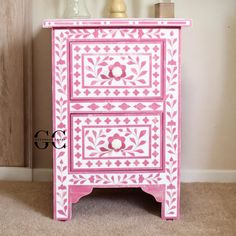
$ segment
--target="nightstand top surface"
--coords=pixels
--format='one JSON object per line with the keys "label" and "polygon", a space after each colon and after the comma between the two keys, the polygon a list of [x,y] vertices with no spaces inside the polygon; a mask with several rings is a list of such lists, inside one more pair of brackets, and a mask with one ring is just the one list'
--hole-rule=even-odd
{"label": "nightstand top surface", "polygon": [[126,18],[119,19],[105,18],[102,18],[98,19],[48,19],[43,21],[43,28],[57,28],[86,27],[140,27],[182,27],[191,26],[192,22],[192,21],[188,19],[174,18]]}

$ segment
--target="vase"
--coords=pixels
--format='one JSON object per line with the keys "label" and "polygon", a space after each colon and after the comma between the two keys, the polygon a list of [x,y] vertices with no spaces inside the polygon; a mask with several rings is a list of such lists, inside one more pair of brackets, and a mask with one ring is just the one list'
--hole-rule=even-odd
{"label": "vase", "polygon": [[90,18],[90,14],[88,10],[86,5],[85,0],[67,0],[67,4],[66,9],[64,14],[64,18]]}

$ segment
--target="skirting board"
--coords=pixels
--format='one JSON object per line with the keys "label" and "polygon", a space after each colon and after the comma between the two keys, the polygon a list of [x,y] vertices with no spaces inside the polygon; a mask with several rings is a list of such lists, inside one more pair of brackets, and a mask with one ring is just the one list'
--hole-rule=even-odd
{"label": "skirting board", "polygon": [[31,168],[17,167],[0,167],[0,181],[32,181],[33,173],[32,175],[32,170]]}
{"label": "skirting board", "polygon": [[[187,183],[196,182],[204,182],[227,183],[236,183],[236,170],[182,170],[181,173],[181,182]],[[50,169],[42,169],[38,168],[31,170],[33,169],[28,168],[6,167],[0,167],[0,180],[3,181],[38,181],[36,182],[52,181],[52,170]]]}
{"label": "skirting board", "polygon": [[[196,182],[207,182],[226,183],[236,183],[236,170],[181,170],[181,182],[187,183]],[[52,181],[52,170],[50,169],[34,169],[33,172],[33,180],[36,181]]]}

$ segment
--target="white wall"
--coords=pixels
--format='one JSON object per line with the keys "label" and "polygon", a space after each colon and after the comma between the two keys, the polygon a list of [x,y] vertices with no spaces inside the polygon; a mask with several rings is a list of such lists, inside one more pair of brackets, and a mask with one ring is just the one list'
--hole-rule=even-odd
{"label": "white wall", "polygon": [[[176,17],[188,18],[193,19],[193,28],[184,28],[182,45],[183,57],[182,77],[183,93],[183,102],[182,165],[182,169],[209,169],[236,170],[236,0],[175,0],[176,8]],[[63,10],[63,0],[33,0],[34,54],[34,114],[35,130],[43,128],[49,130],[51,126],[50,115],[51,103],[50,91],[51,87],[50,68],[50,35],[49,31],[41,28],[42,19],[49,18],[61,17]],[[129,17],[154,17],[153,4],[159,1],[151,0],[126,0]],[[50,168],[52,159],[50,150],[44,151],[34,150],[35,168]],[[88,7],[93,17],[102,17],[106,12],[106,0],[86,0]]]}

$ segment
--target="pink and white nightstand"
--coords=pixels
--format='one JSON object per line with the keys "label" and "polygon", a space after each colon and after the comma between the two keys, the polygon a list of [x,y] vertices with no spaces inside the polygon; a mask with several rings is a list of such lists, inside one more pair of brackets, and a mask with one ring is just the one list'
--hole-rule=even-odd
{"label": "pink and white nightstand", "polygon": [[[181,19],[95,19],[93,20],[46,20],[43,26],[52,30],[53,111],[53,130],[65,130],[65,137],[66,148],[60,149],[54,149],[53,159],[54,187],[54,218],[60,220],[66,220],[71,218],[71,204],[78,202],[80,198],[92,192],[93,188],[139,188],[155,197],[156,201],[162,203],[162,219],[175,219],[179,217],[180,189],[180,66],[180,50],[181,28],[190,25],[192,21]],[[61,138],[59,131],[56,138]]]}

